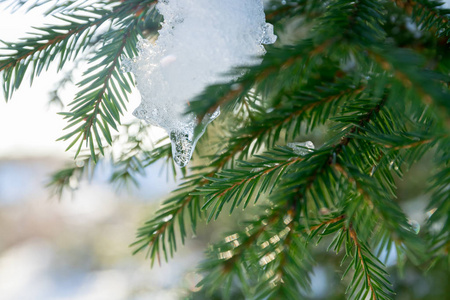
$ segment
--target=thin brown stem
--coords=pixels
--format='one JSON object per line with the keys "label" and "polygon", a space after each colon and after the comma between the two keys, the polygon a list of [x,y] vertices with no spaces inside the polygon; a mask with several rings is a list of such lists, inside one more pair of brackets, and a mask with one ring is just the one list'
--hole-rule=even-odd
{"label": "thin brown stem", "polygon": [[238,186],[245,184],[259,177],[265,176],[266,175],[278,169],[281,169],[289,166],[295,163],[303,160],[303,158],[299,157],[295,158],[287,161],[283,163],[277,164],[274,166],[267,169],[260,173],[248,178],[246,178],[234,184],[228,188],[223,191],[219,193],[214,194],[213,197],[221,197]]}
{"label": "thin brown stem", "polygon": [[365,261],[364,257],[362,253],[362,249],[357,237],[356,233],[352,227],[348,228],[348,232],[354,244],[357,249],[357,254],[361,264],[363,271],[365,275],[367,284],[371,293],[372,299],[373,300],[377,300],[378,298],[372,284],[372,280],[368,270],[368,267]]}
{"label": "thin brown stem", "polygon": [[308,229],[309,232],[313,231],[325,225],[328,225],[336,223],[344,219],[345,219],[346,216],[344,215],[342,215],[337,217],[323,222],[317,225],[313,226]]}

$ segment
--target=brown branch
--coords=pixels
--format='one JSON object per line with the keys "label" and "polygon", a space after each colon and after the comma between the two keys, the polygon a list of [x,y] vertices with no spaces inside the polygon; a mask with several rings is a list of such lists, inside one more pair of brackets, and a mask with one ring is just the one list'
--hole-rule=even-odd
{"label": "brown branch", "polygon": [[277,169],[287,167],[299,161],[303,161],[303,158],[299,157],[297,157],[286,162],[277,164],[274,166],[265,170],[264,171],[249,178],[246,178],[237,183],[233,184],[232,186],[221,192],[217,192],[217,193],[213,195],[213,197],[217,197],[215,196],[221,197],[231,190],[240,185],[245,184],[259,177],[260,177],[264,176]]}
{"label": "brown branch", "polygon": [[[347,217],[344,215],[342,215],[337,217],[323,222],[317,225],[313,226],[308,229],[309,232],[313,231],[325,225],[328,225],[336,223]],[[306,232],[306,229],[305,230]]]}
{"label": "brown branch", "polygon": [[176,217],[179,213],[183,212],[184,207],[188,205],[192,199],[194,197],[190,195],[189,196],[185,198],[182,205],[172,214],[172,218],[164,223],[156,232],[152,234],[152,236],[151,240],[147,243],[149,247],[151,247],[157,239],[161,238],[160,237],[171,224],[173,224],[176,219]]}
{"label": "brown branch", "polygon": [[[387,95],[384,95],[382,99],[378,105],[367,113],[364,117],[361,118],[359,124],[352,126],[348,132],[342,137],[340,142],[337,145],[333,146],[333,151],[324,162],[324,163],[321,167],[316,169],[310,177],[308,181],[305,186],[305,190],[309,189],[317,178],[320,173],[324,170],[327,165],[333,165],[334,168],[342,173],[345,170],[338,164],[334,163],[334,156],[339,154],[350,141],[352,139],[349,135],[359,132],[361,128],[368,124],[372,119],[374,115],[380,111],[385,104],[387,100]],[[303,198],[304,196],[301,192],[300,187],[297,187],[296,193],[299,199]]]}
{"label": "brown branch", "polygon": [[406,74],[400,71],[393,68],[392,64],[388,62],[388,61],[378,54],[370,50],[367,50],[369,55],[373,57],[373,58],[384,70],[388,72],[392,72],[395,77],[402,83],[405,88],[414,88],[418,93],[423,100],[424,104],[428,105],[432,103],[432,96],[425,92],[422,87],[412,83]]}
{"label": "brown branch", "polygon": [[361,246],[358,240],[357,235],[353,228],[350,226],[351,227],[347,230],[350,236],[353,241],[355,246],[357,249],[358,258],[359,258],[362,268],[365,274],[367,284],[372,295],[372,300],[377,300],[378,298],[376,293],[373,287],[371,278],[368,271],[368,267],[362,254],[362,251]]}
{"label": "brown branch", "polygon": [[[254,233],[248,237],[249,238],[233,250],[235,251],[232,257],[225,261],[223,268],[225,273],[229,273],[232,269],[234,264],[237,260],[244,252],[247,247],[251,246],[266,229],[280,219],[282,214],[282,210],[278,208],[270,217],[265,224],[261,222],[263,225]],[[288,215],[293,215],[292,211],[288,211]]]}
{"label": "brown branch", "polygon": [[372,208],[374,207],[369,194],[362,188],[361,184],[357,181],[351,176],[347,173],[345,169],[338,163],[334,164],[333,163],[333,168],[339,173],[341,173],[350,183],[354,183],[356,186],[357,191],[362,195],[370,207]]}
{"label": "brown branch", "polygon": [[123,35],[121,44],[117,51],[106,76],[103,83],[102,88],[98,93],[98,97],[95,103],[94,110],[92,114],[86,119],[86,125],[84,129],[84,139],[88,138],[92,127],[97,116],[100,112],[100,105],[102,102],[103,96],[109,86],[109,82],[115,69],[116,69],[119,59],[125,47],[127,42],[127,38],[128,38],[130,34],[131,28],[128,28],[127,32]]}
{"label": "brown branch", "polygon": [[[26,53],[16,58],[11,58],[12,61],[6,65],[5,65],[0,68],[0,72],[10,68],[14,67],[19,63],[29,57],[35,55],[51,46],[56,44],[71,37],[72,36],[82,32],[89,28],[94,27],[98,27],[108,20],[112,19],[120,13],[126,10],[126,6],[122,6],[116,8],[110,13],[100,18],[94,22],[89,22],[76,29],[69,30],[67,33],[60,34],[49,40],[44,44],[40,45],[40,46],[30,50]],[[141,5],[137,5],[130,9],[130,11],[135,11],[141,13],[145,9]],[[154,1],[150,3],[149,2],[148,6],[154,5],[158,1]]]}
{"label": "brown branch", "polygon": [[304,113],[313,109],[318,106],[331,102],[345,95],[351,94],[358,94],[362,92],[366,87],[362,85],[355,89],[347,89],[339,93],[339,94],[326,97],[319,101],[312,103],[307,104],[301,109],[292,113],[286,118],[277,122],[272,124],[273,126],[259,130],[254,133],[241,143],[236,145],[233,150],[231,154],[226,156],[221,160],[220,167],[222,167],[235,155],[243,150],[248,144],[249,139],[252,143],[254,137],[256,137],[273,130],[279,126],[281,126],[289,122],[296,117],[297,117]]}
{"label": "brown branch", "polygon": [[[390,0],[392,1],[400,8],[404,9],[410,16],[411,14],[412,16],[414,7],[418,7],[421,11],[426,10],[435,17],[440,19],[443,23],[448,23],[449,20],[443,16],[438,14],[435,10],[430,9],[422,4],[422,3],[412,0]],[[419,22],[421,18],[417,15],[416,20]]]}
{"label": "brown branch", "polygon": [[23,55],[16,58],[11,58],[12,61],[8,64],[0,68],[0,72],[7,69],[15,67],[19,63],[27,58],[36,54],[50,47],[51,46],[69,38],[72,36],[84,31],[90,27],[99,26],[103,23],[109,19],[103,17],[92,23],[87,23],[75,30],[70,30],[66,33],[58,35],[44,44],[36,48],[30,50]]}
{"label": "brown branch", "polygon": [[394,146],[388,145],[384,145],[384,147],[394,150],[409,149],[423,145],[428,144],[436,140],[434,139],[436,138],[430,138],[430,139],[414,142],[410,144],[398,146],[392,147]]}
{"label": "brown branch", "polygon": [[361,130],[361,128],[368,124],[372,119],[375,114],[379,113],[383,106],[386,104],[387,100],[387,95],[385,94],[379,104],[374,108],[369,111],[364,117],[360,119],[360,121],[356,127],[356,125],[351,128],[344,136],[341,140],[337,147],[336,154],[339,154],[342,150],[344,146],[347,146],[351,139],[350,135],[357,133]]}
{"label": "brown branch", "polygon": [[272,20],[277,16],[292,9],[293,7],[286,5],[283,6],[279,8],[280,9],[275,10],[270,13],[266,15],[266,20],[270,22]]}
{"label": "brown branch", "polygon": [[[178,214],[182,213],[184,208],[194,199],[194,196],[188,195],[183,201],[182,205],[174,212],[172,214],[172,218],[164,223],[156,232],[152,234],[151,240],[147,243],[150,248],[154,243],[164,232],[167,228],[169,226],[175,221]],[[224,158],[221,162],[215,169],[204,177],[209,177],[213,176],[224,167],[225,164],[230,160],[241,150],[239,147],[235,147],[235,149],[228,156]],[[204,178],[199,181],[198,185],[194,185],[194,190],[207,184],[210,181]],[[272,218],[269,220],[273,220]]]}
{"label": "brown branch", "polygon": [[352,126],[348,132],[343,136],[338,144],[334,146],[334,150],[327,159],[322,167],[315,170],[315,171],[311,176],[306,186],[306,189],[310,187],[317,177],[324,169],[327,164],[330,165],[334,164],[336,169],[336,164],[333,163],[334,156],[339,154],[350,141],[352,138],[349,136],[360,131],[362,127],[368,124],[376,113],[378,113],[385,104],[387,100],[387,96],[385,95],[378,105],[367,113],[364,117],[360,119],[358,126],[356,125]]}
{"label": "brown branch", "polygon": [[[341,97],[350,92],[358,93],[362,92],[365,88],[365,86],[361,86],[356,89],[351,89],[343,91],[337,95],[335,95],[324,98],[320,101],[312,103],[307,105],[301,110],[297,111],[293,113],[287,118],[276,124],[273,126],[280,126],[288,122],[293,118],[319,105],[332,101],[337,98]],[[243,150],[247,145],[246,141],[249,141],[244,139],[244,143],[236,144],[230,153],[226,156],[221,159],[220,163],[216,166],[214,170],[207,175],[207,177],[213,176],[225,166],[235,155]],[[190,196],[186,198],[181,208],[176,211],[173,215],[172,219],[168,220],[153,236],[149,244],[150,247],[156,240],[166,229],[175,219],[175,215],[182,212],[182,209],[191,202],[194,197]],[[256,132],[248,138],[253,142],[253,138],[268,131],[273,130],[273,127],[269,128],[270,129],[265,128]],[[202,179],[199,184],[196,188],[201,187],[205,185],[209,182],[207,179]],[[289,162],[290,165],[297,161],[302,160],[299,158]],[[281,165],[277,165],[267,171],[269,172]],[[252,180],[250,179],[245,179],[238,184],[244,184],[246,180]],[[258,233],[258,237],[263,231],[266,226],[261,229],[262,231]],[[228,191],[238,185],[236,184],[232,187],[226,190]],[[293,215],[294,213],[292,209],[288,211]],[[274,220],[271,218],[272,222]]]}

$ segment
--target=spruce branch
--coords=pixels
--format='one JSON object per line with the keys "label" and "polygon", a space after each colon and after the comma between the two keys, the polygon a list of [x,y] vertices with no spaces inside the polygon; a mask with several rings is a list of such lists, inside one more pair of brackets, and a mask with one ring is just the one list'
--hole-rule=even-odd
{"label": "spruce branch", "polygon": [[[271,206],[260,206],[263,210],[239,229],[211,247],[201,268],[205,276],[200,286],[211,291],[223,289],[225,299],[230,296],[236,283],[247,299],[295,299],[307,292],[310,286],[312,248],[307,242],[314,238],[334,237],[329,247],[338,253],[345,247],[345,258],[350,260],[344,275],[351,273],[347,293],[350,299],[391,299],[394,295],[380,257],[395,249],[400,258],[407,257],[417,265],[428,258],[431,265],[449,257],[449,139],[448,128],[449,97],[448,56],[442,44],[449,34],[448,12],[435,1],[416,0],[392,1],[358,0],[339,0],[327,1],[293,0],[283,4],[279,1],[271,2],[266,19],[274,24],[281,40],[273,47],[269,47],[260,66],[245,66],[229,71],[244,74],[238,80],[209,87],[189,106],[189,111],[197,113],[199,119],[221,107],[221,128],[214,127],[210,139],[205,135],[199,144],[213,144],[207,156],[196,162],[191,172],[149,221],[142,225],[132,246],[135,253],[146,251],[152,262],[169,259],[191,231],[195,232],[199,220],[217,218],[225,207],[231,211],[266,197]],[[151,18],[157,25],[155,1],[102,1],[92,9],[78,1],[69,1],[54,8],[63,19],[63,27],[44,27],[34,38],[9,46],[15,53],[0,58],[3,76],[10,71],[4,87],[8,95],[19,86],[26,72],[34,71],[32,78],[38,75],[53,59],[59,68],[86,49],[97,49],[80,85],[80,90],[68,113],[62,113],[69,121],[70,132],[61,139],[71,140],[70,148],[77,144],[78,163],[54,175],[52,181],[55,192],[62,193],[64,188],[75,188],[77,182],[93,172],[97,159],[107,161],[114,138],[109,128],[118,129],[133,79],[120,72],[121,55],[136,56],[136,40]],[[429,220],[418,236],[397,200],[397,179],[427,153],[435,153],[436,163],[430,185]],[[171,162],[171,150],[168,144],[147,151],[136,138],[117,156],[111,157],[113,172],[111,180],[114,184],[133,183],[149,164],[165,159]],[[316,140],[324,145],[303,155],[277,145],[306,139],[302,134],[326,127],[330,131]],[[401,29],[410,19],[423,31],[435,34],[404,34]],[[80,151],[85,141],[89,145],[91,156]],[[98,28],[110,24],[110,31],[103,33]],[[17,6],[23,5],[23,1],[16,0]]]}
{"label": "spruce branch", "polygon": [[[156,217],[151,221],[147,222],[148,226],[141,228],[138,232],[138,241],[131,245],[138,247],[134,253],[139,252],[148,247],[152,260],[156,257],[161,241],[164,246],[165,233],[168,228],[172,232],[177,216],[183,215],[183,210],[189,203],[193,203],[199,201],[199,196],[203,195],[202,186],[204,186],[210,181],[195,177],[187,182],[191,188],[184,190],[182,186],[178,192],[182,192],[178,195],[175,195],[164,203],[162,208],[156,213]],[[225,153],[213,158],[211,165],[217,168],[206,176],[208,178],[215,174],[227,164],[234,156],[252,143],[256,137],[259,139],[264,131],[256,131],[250,136],[244,136],[244,138],[230,140],[234,146],[230,146]],[[330,96],[323,99],[314,97],[314,94],[307,94],[303,95],[304,99],[310,101],[304,101],[305,105],[300,111],[303,113],[321,104],[325,104],[334,100],[339,100],[343,97],[348,94],[347,91],[343,91],[338,88],[319,88],[330,93]],[[352,89],[356,95],[363,91],[363,87]],[[288,121],[292,118],[291,114],[288,114]],[[329,157],[327,156],[324,161],[328,163]],[[185,233],[181,233],[182,240],[185,236]],[[170,245],[176,242],[169,240]],[[167,216],[173,216],[164,221]],[[280,123],[281,124],[287,119],[283,119]],[[170,247],[175,249],[176,245]],[[266,129],[269,123],[266,122]],[[311,183],[315,180],[311,178]],[[181,216],[180,225],[183,218]]]}
{"label": "spruce branch", "polygon": [[[448,189],[450,185],[450,156],[449,152],[450,146],[450,138],[447,137],[439,142],[437,152],[435,163],[438,167],[431,179],[429,190],[432,194],[430,203],[428,204],[427,209],[431,213],[426,225],[431,234],[429,241],[429,254],[431,261],[431,265],[435,265],[438,261],[447,259],[447,268],[450,268],[450,261],[448,261],[448,256],[450,248],[450,235],[449,231],[450,225],[450,194]],[[441,223],[438,230],[432,230],[433,225]]]}
{"label": "spruce branch", "polygon": [[198,220],[202,216],[201,207],[203,198],[194,192],[209,182],[204,177],[210,177],[221,170],[226,165],[227,161],[231,160],[241,149],[237,147],[230,151],[225,159],[212,161],[210,165],[214,169],[206,173],[199,173],[185,178],[186,181],[180,185],[178,189],[174,191],[174,195],[165,201],[152,219],[146,222],[144,226],[138,229],[137,236],[137,241],[129,246],[135,248],[132,254],[136,254],[145,250],[147,251],[147,256],[151,258],[153,264],[156,259],[160,260],[160,251],[163,251],[165,259],[168,260],[169,255],[165,243],[169,244],[170,257],[176,252],[177,244],[175,230],[176,223],[178,222],[180,238],[183,245],[187,233],[185,227],[185,221],[184,217],[186,213],[189,215],[191,223],[191,230],[195,233]]}
{"label": "spruce branch", "polygon": [[302,294],[301,290],[309,291],[311,283],[310,279],[311,267],[310,263],[311,259],[305,246],[304,239],[293,232],[294,222],[290,222],[284,230],[277,235],[273,236],[280,240],[275,247],[262,253],[262,256],[259,262],[266,269],[263,276],[259,278],[256,288],[256,292],[255,299],[293,299]]}
{"label": "spruce branch", "polygon": [[335,140],[340,140],[336,145],[325,145],[302,161],[297,166],[297,170],[293,171],[286,182],[282,182],[281,186],[277,193],[272,199],[275,203],[285,201],[285,199],[295,199],[304,203],[302,206],[305,221],[308,222],[308,210],[312,208],[306,204],[310,198],[315,206],[316,212],[324,207],[327,208],[334,207],[336,199],[334,188],[323,190],[322,186],[334,187],[339,180],[335,175],[332,167],[335,163],[336,158],[346,147],[352,138],[351,136],[359,131],[363,127],[371,121],[386,103],[386,96],[381,99],[371,104],[372,108],[367,108],[368,102],[365,103],[365,114],[359,115],[355,118],[349,117],[354,125],[346,127],[342,132]]}
{"label": "spruce branch", "polygon": [[[206,178],[212,183],[203,187],[199,188],[197,194],[207,197],[203,208],[211,207],[215,203],[209,214],[209,220],[213,217],[217,218],[221,211],[225,203],[232,201],[230,213],[238,206],[242,203],[244,208],[248,205],[250,199],[255,197],[255,203],[261,194],[268,190],[270,186],[275,186],[281,176],[285,173],[287,168],[303,160],[291,151],[287,151],[282,149],[278,149],[260,156],[255,156],[258,161],[254,163],[244,162],[240,163],[240,169],[229,169],[216,174],[215,178]],[[332,101],[339,101],[342,97],[346,96],[350,98],[353,94],[357,95],[363,91],[364,87],[360,87],[356,89],[340,91],[339,85],[333,86],[325,88],[316,87],[316,89],[327,91],[330,95],[324,98],[315,98],[313,93],[303,92],[294,99],[303,100],[298,110],[286,115],[279,120],[280,124],[272,120],[269,124],[266,119],[263,125],[271,131],[287,127],[281,125],[286,125],[293,119],[318,106],[327,104]],[[249,141],[248,146],[256,137],[259,141],[266,133],[262,128],[246,138]],[[273,191],[270,189],[269,194]],[[274,141],[278,140],[274,137]]]}
{"label": "spruce branch", "polygon": [[[377,215],[376,220],[383,220],[383,232],[388,232],[402,251],[406,252],[413,262],[417,264],[422,261],[425,253],[424,249],[415,233],[412,229],[405,215],[397,204],[393,202],[390,198],[395,196],[393,189],[388,183],[392,181],[388,171],[380,174],[374,178],[373,173],[368,166],[359,162],[364,161],[370,162],[374,161],[380,152],[366,150],[373,147],[373,143],[367,141],[367,146],[364,139],[360,139],[357,133],[364,134],[364,128],[372,122],[372,130],[377,125],[384,129],[386,128],[383,124],[384,120],[383,115],[387,108],[385,107],[388,98],[386,94],[382,99],[380,103],[373,107],[369,111],[351,131],[351,137],[345,137],[344,142],[345,148],[340,148],[341,150],[334,163],[333,168],[351,183],[356,185],[356,189],[370,208],[370,212]],[[367,216],[363,222],[374,216]],[[376,114],[380,118],[375,118]],[[367,156],[362,159],[362,155]],[[371,175],[366,175],[369,171]],[[359,213],[360,218],[363,213]],[[383,186],[379,183],[385,183]],[[367,227],[367,223],[363,226]]]}
{"label": "spruce branch", "polygon": [[[282,207],[271,208],[271,213],[260,216],[253,222],[244,222],[244,230],[228,234],[223,241],[216,244],[207,252],[207,256],[200,266],[200,271],[206,276],[197,286],[205,288],[211,293],[217,289],[221,289],[226,296],[228,283],[235,277],[239,277],[243,284],[242,291],[247,297],[258,299],[289,299],[298,297],[300,286],[303,291],[309,290],[310,281],[309,277],[311,260],[305,247],[305,238],[311,238],[312,232],[327,231],[327,234],[333,233],[342,226],[346,216],[342,215],[320,221],[316,225],[306,228],[293,221],[295,210]],[[255,287],[251,288],[251,282],[257,283]],[[242,264],[247,265],[246,269],[241,268]],[[224,282],[219,287],[216,282]],[[294,279],[293,274],[298,274]],[[302,276],[298,277],[301,272]]]}
{"label": "spruce branch", "polygon": [[198,188],[196,193],[205,197],[206,201],[202,208],[207,209],[212,207],[209,214],[208,221],[215,215],[216,220],[223,207],[226,203],[231,202],[230,215],[242,202],[245,209],[252,198],[255,204],[259,197],[267,192],[270,196],[281,175],[287,171],[286,169],[302,160],[304,158],[298,157],[294,152],[280,148],[263,154],[254,156],[258,161],[253,163],[251,162],[238,162],[234,169],[227,169],[216,173],[214,178],[206,178],[210,183],[202,187]]}
{"label": "spruce branch", "polygon": [[[370,299],[374,300],[391,299],[394,293],[389,286],[391,285],[387,279],[388,273],[383,269],[383,265],[376,257],[372,255],[368,247],[359,240],[354,229],[350,226],[347,230],[348,235],[353,243],[355,250],[355,254],[353,254],[353,259],[349,267],[353,266],[355,273],[352,282],[347,291],[350,291],[349,298],[360,299],[366,299],[367,294],[370,294]],[[359,287],[362,277],[363,277],[364,283]],[[351,250],[347,250],[347,253],[351,253]]]}
{"label": "spruce branch", "polygon": [[63,168],[50,175],[50,177],[46,185],[49,189],[51,195],[56,197],[61,200],[66,191],[73,192],[79,188],[79,185],[83,178],[92,178],[95,170],[96,164],[90,155],[84,156],[84,155],[78,159],[76,163],[74,163],[69,166]]}
{"label": "spruce branch", "polygon": [[344,78],[336,82],[324,83],[318,85],[312,82],[310,86],[306,86],[300,91],[295,91],[291,93],[286,93],[281,97],[274,100],[274,106],[267,109],[274,109],[270,115],[266,115],[266,108],[262,106],[259,110],[264,112],[243,128],[239,128],[231,131],[231,137],[225,140],[226,150],[220,154],[210,157],[214,161],[219,161],[223,164],[235,156],[236,153],[240,153],[239,159],[242,159],[256,152],[265,146],[267,148],[273,148],[278,141],[282,131],[286,129],[285,140],[295,139],[304,127],[306,132],[311,131],[319,125],[323,124],[332,116],[337,113],[335,108],[344,101],[349,100],[363,92],[365,88],[365,84],[354,85]]}
{"label": "spruce branch", "polygon": [[[262,246],[258,245],[258,241],[264,233],[270,232],[284,214],[281,210],[277,209],[269,216],[264,214],[254,221],[247,221],[243,223],[244,229],[237,232],[230,233],[221,241],[212,246],[206,254],[205,260],[199,265],[199,271],[208,275],[197,285],[206,290],[209,295],[218,289],[217,282],[222,282],[222,293],[225,299],[229,294],[229,287],[233,279],[237,276],[242,279],[242,292],[248,297],[252,297],[255,292],[249,283],[256,279],[255,275],[259,273],[258,267],[258,257],[252,253],[252,249],[257,252]],[[249,268],[241,268],[242,264]]]}
{"label": "spruce branch", "polygon": [[[304,101],[299,103],[301,108],[298,112],[290,113],[282,119],[279,120],[280,124],[263,122],[255,126],[265,126],[258,131],[251,132],[251,135],[245,135],[238,133],[234,136],[244,138],[234,138],[229,140],[230,144],[227,151],[218,156],[212,157],[211,166],[215,166],[215,170],[205,175],[208,178],[214,175],[233,159],[236,154],[248,148],[255,139],[261,140],[265,133],[268,133],[274,129],[267,124],[275,125],[274,128],[282,128],[285,122],[289,122],[297,116],[304,114],[302,117],[306,119],[307,115],[305,113],[321,105],[341,100],[345,97],[359,94],[363,91],[364,87],[362,86],[345,90],[341,90],[344,84],[341,85],[337,84],[324,87],[315,87],[314,90],[327,91],[328,97],[322,98],[312,93],[305,92],[304,94],[294,95],[294,99],[300,99]],[[142,246],[133,253],[140,252],[148,246],[152,249],[150,253],[155,253],[152,257],[156,257],[155,243],[161,239],[164,240],[166,229],[172,229],[177,218],[174,217],[184,214],[184,210],[189,204],[199,201],[199,196],[203,196],[204,192],[203,186],[209,183],[209,180],[195,178],[187,182],[192,188],[188,191],[184,191],[166,201],[162,208],[157,212],[154,220],[147,222],[153,226],[143,227],[138,233],[139,239],[131,246]],[[163,220],[168,215],[174,216],[168,220]],[[181,233],[182,240],[186,234]],[[164,207],[171,204],[166,210]],[[327,114],[322,119],[326,120]],[[214,215],[210,214],[210,218]],[[315,119],[320,121],[320,118]]]}
{"label": "spruce branch", "polygon": [[[398,250],[408,255],[413,263],[418,264],[424,261],[426,250],[425,252],[424,244],[413,230],[406,216],[398,205],[389,198],[389,193],[375,181],[370,177],[360,173],[355,170],[351,170],[336,163],[335,169],[344,175],[351,183],[355,184],[357,193],[362,197],[360,199],[366,204],[360,203],[360,210],[358,220],[353,219],[354,226],[359,226],[360,230],[366,232],[372,235],[372,243],[376,246],[380,246],[382,239],[387,237],[396,244]],[[349,219],[355,218],[357,214],[354,210],[357,206],[353,205],[349,205],[347,214]],[[361,212],[364,204],[368,209],[365,215]],[[377,232],[381,233],[376,239],[375,236]],[[356,203],[358,196],[353,200]]]}
{"label": "spruce branch", "polygon": [[14,43],[2,42],[7,48],[3,49],[9,52],[13,51],[13,54],[4,54],[0,56],[0,71],[3,75],[3,88],[6,100],[11,98],[13,91],[20,86],[24,77],[28,70],[32,70],[30,77],[31,81],[59,57],[59,62],[57,65],[59,71],[69,61],[74,59],[90,45],[90,41],[94,38],[95,34],[102,24],[112,23],[118,20],[122,20],[130,16],[134,16],[137,18],[143,13],[150,9],[157,1],[142,1],[132,0],[125,3],[112,2],[107,4],[101,3],[95,5],[85,6],[78,2],[76,6],[68,12],[62,12],[54,16],[65,24],[61,25],[53,25],[48,27],[34,28],[37,30],[32,37],[25,38],[23,42]]}
{"label": "spruce branch", "polygon": [[294,1],[290,1],[287,3],[281,3],[278,1],[271,1],[266,10],[266,20],[270,23],[281,23],[285,20],[298,15],[304,15],[310,17],[312,21],[314,17],[318,17],[323,13],[324,9],[323,3],[311,0],[296,0]]}
{"label": "spruce branch", "polygon": [[[78,187],[80,182],[84,180],[91,180],[96,169],[96,162],[100,162],[110,165],[112,169],[109,182],[117,187],[118,190],[123,187],[138,186],[138,176],[145,176],[145,168],[158,161],[165,160],[168,170],[167,174],[169,175],[169,168],[172,170],[174,177],[178,174],[171,159],[171,145],[164,139],[154,142],[148,140],[149,126],[145,126],[139,121],[122,125],[120,130],[126,132],[128,139],[126,142],[120,142],[120,134],[112,136],[112,144],[117,146],[120,145],[120,151],[113,151],[113,147],[109,145],[103,147],[103,153],[97,146],[94,150],[95,160],[89,151],[82,151],[80,155],[76,160],[60,170],[50,175],[47,185],[51,190],[51,194],[61,200],[65,192],[74,192]],[[185,174],[182,169],[182,174]]]}
{"label": "spruce branch", "polygon": [[318,224],[310,227],[306,232],[309,233],[309,239],[310,239],[316,235],[319,231],[325,232],[331,225],[334,225],[343,221],[346,217],[347,216],[343,214],[333,218],[327,220],[321,221],[322,222]]}
{"label": "spruce branch", "polygon": [[367,0],[359,0],[355,1],[345,0],[338,0],[331,2],[325,14],[319,21],[317,29],[321,33],[316,36],[320,39],[327,39],[331,37],[336,38],[338,48],[341,43],[346,44],[350,44],[354,46],[364,46],[376,44],[383,40],[386,34],[382,27],[385,18],[384,15],[385,13],[382,5],[379,1]]}
{"label": "spruce branch", "polygon": [[[336,254],[340,252],[343,244],[345,249],[345,254],[341,264],[349,258],[352,258],[343,275],[342,279],[346,277],[352,268],[354,273],[346,292],[348,299],[392,299],[394,293],[388,280],[388,273],[384,270],[384,266],[364,242],[367,238],[361,238],[353,226],[353,222],[347,214],[341,215],[337,212],[337,217],[324,221],[318,225],[311,227],[309,239],[311,239],[318,234],[320,239],[325,236],[334,234],[334,238],[330,244],[328,250],[332,249]],[[354,197],[351,201],[355,201]],[[361,226],[361,230],[365,230]]]}
{"label": "spruce branch", "polygon": [[[310,260],[305,248],[303,238],[295,234],[297,225],[293,220],[294,209],[287,210],[282,207],[275,207],[270,213],[259,216],[256,221],[244,222],[244,230],[229,234],[223,241],[216,244],[208,251],[206,259],[202,262],[200,269],[205,275],[203,280],[197,285],[207,289],[210,294],[219,288],[216,283],[219,281],[225,283],[220,288],[226,300],[229,292],[228,286],[236,276],[243,281],[242,291],[246,297],[254,299],[276,299],[281,297],[288,299],[298,295],[299,287],[305,290],[309,289]],[[247,265],[245,269],[241,268],[242,264]],[[252,287],[251,282],[257,284]],[[302,276],[298,277],[300,271]],[[297,274],[296,278],[292,274]]]}
{"label": "spruce branch", "polygon": [[[421,101],[426,105],[434,104],[438,107],[444,108],[447,112],[450,112],[450,102],[446,99],[450,96],[448,88],[443,88],[442,83],[447,84],[450,80],[450,76],[427,70],[423,70],[424,58],[412,51],[405,49],[395,49],[391,48],[379,49],[372,48],[368,52],[375,62],[383,69],[393,75],[403,87],[405,91],[411,89],[415,90]],[[411,97],[413,101],[416,97]]]}
{"label": "spruce branch", "polygon": [[450,10],[441,7],[443,3],[439,1],[410,0],[409,0],[392,0],[397,6],[407,12],[415,22],[419,25],[421,30],[425,30],[428,31],[433,30],[438,37],[442,37],[448,39],[447,37],[450,35],[450,31],[449,18]]}
{"label": "spruce branch", "polygon": [[[81,141],[76,156],[77,156],[83,142],[90,145],[91,152],[94,152],[94,138],[101,152],[103,148],[102,140],[98,132],[100,128],[109,145],[111,142],[109,133],[106,129],[108,124],[112,127],[117,130],[116,122],[120,124],[120,118],[119,114],[122,114],[122,108],[126,106],[120,98],[125,94],[124,90],[131,93],[129,79],[120,73],[120,57],[124,53],[128,43],[130,43],[129,39],[135,39],[136,34],[135,29],[136,24],[133,22],[122,32],[118,32],[123,37],[118,41],[112,36],[113,44],[104,47],[91,63],[101,60],[108,67],[100,72],[95,68],[91,68],[85,75],[86,79],[81,82],[79,85],[91,83],[77,94],[77,98],[70,104],[72,106],[71,113],[64,114],[69,122],[69,128],[78,124],[83,123],[70,133],[60,139],[67,140],[76,134],[75,143],[81,136]],[[122,93],[117,92],[116,81],[122,90]],[[103,122],[98,120],[99,115]],[[72,143],[68,149],[74,144]]]}

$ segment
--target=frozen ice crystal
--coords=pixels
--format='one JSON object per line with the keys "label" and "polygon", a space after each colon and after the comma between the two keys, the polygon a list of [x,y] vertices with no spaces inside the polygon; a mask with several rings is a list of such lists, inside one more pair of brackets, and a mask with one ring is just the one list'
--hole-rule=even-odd
{"label": "frozen ice crystal", "polygon": [[262,44],[272,44],[276,42],[277,37],[274,33],[274,29],[272,24],[268,23],[266,23],[263,27],[263,37],[261,41]]}
{"label": "frozen ice crystal", "polygon": [[219,115],[219,110],[207,116],[199,123],[195,115],[184,113],[190,101],[203,91],[208,85],[231,81],[241,75],[228,73],[233,67],[260,63],[261,57],[265,52],[262,44],[274,43],[276,39],[272,25],[266,23],[262,0],[163,0],[155,6],[165,19],[155,44],[145,40],[138,42],[139,56],[132,59],[123,59],[122,72],[131,72],[135,74],[137,86],[141,94],[142,102],[133,114],[138,118],[144,120],[150,124],[164,128],[168,132],[172,145],[174,162],[183,167],[189,162],[196,143],[204,132],[207,125]]}
{"label": "frozen ice crystal", "polygon": [[305,141],[307,142],[297,142],[289,143],[286,145],[292,149],[293,149],[294,153],[300,156],[302,156],[306,155],[314,150],[315,148],[314,144],[310,141]]}

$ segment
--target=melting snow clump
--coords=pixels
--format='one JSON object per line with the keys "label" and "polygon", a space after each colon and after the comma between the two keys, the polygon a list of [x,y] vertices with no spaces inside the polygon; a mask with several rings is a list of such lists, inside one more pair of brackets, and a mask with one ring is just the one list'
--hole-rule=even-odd
{"label": "melting snow clump", "polygon": [[125,59],[122,66],[123,72],[131,72],[135,74],[137,86],[142,96],[142,102],[133,114],[138,118],[144,120],[150,124],[164,128],[170,136],[174,161],[183,168],[189,162],[196,143],[203,133],[207,125],[219,115],[219,111],[206,116],[202,121],[197,132],[193,131],[198,124],[195,114],[184,114],[188,104],[209,85],[233,80],[243,74],[227,74],[233,67],[258,64],[265,51],[262,45],[274,43],[277,37],[273,33],[273,26],[265,22],[262,0],[162,0],[155,6],[164,18],[157,41],[153,43],[142,39],[139,44],[139,56],[132,59]]}
{"label": "melting snow clump", "polygon": [[307,142],[298,142],[288,143],[287,146],[291,148],[294,152],[296,154],[300,156],[302,156],[306,155],[314,150],[315,148],[314,144],[310,141],[305,141]]}

